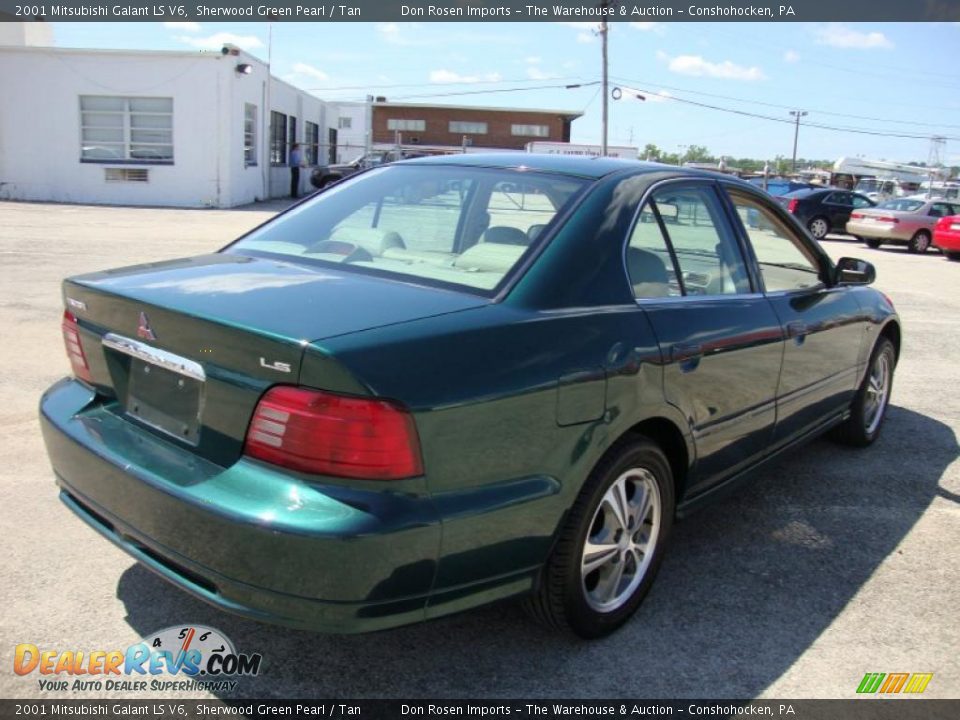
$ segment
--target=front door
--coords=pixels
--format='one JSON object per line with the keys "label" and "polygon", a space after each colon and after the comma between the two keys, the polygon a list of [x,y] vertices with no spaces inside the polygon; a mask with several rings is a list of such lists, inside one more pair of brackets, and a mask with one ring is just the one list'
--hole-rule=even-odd
{"label": "front door", "polygon": [[[800,233],[766,200],[744,190],[728,188],[728,193],[740,222],[741,230],[748,239],[758,265],[766,296],[775,310],[786,335],[782,373],[779,381],[775,438],[776,443],[787,442],[815,429],[848,408],[857,386],[860,350],[867,330],[864,314],[852,293],[845,287],[828,287],[822,280],[825,258],[821,250]],[[744,222],[748,216],[759,220],[752,226]]]}
{"label": "front door", "polygon": [[782,329],[769,302],[755,287],[746,267],[743,250],[729,222],[713,181],[669,183],[656,189],[640,211],[632,231],[626,257],[630,278],[639,306],[646,312],[661,347],[665,399],[683,412],[696,445],[696,483],[687,490],[693,495],[724,479],[766,452],[772,440],[775,418],[775,399],[783,351]]}

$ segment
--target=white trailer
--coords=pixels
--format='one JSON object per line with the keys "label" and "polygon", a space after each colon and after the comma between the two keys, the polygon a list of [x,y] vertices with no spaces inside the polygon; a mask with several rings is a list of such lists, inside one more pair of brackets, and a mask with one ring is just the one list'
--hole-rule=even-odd
{"label": "white trailer", "polygon": [[[533,141],[526,144],[526,151],[530,153],[553,154],[569,156],[590,157],[598,157],[602,156],[601,146],[599,145],[543,141]],[[606,156],[616,158],[635,160],[639,157],[639,148],[630,146],[608,146]]]}

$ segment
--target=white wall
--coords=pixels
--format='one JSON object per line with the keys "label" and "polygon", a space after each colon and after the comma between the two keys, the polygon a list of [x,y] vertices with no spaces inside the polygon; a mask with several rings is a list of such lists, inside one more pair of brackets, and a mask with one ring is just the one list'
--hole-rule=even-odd
{"label": "white wall", "polygon": [[[0,47],[0,199],[10,199],[109,204],[196,207],[229,207],[289,194],[289,167],[269,165],[269,113],[266,109],[268,91],[272,109],[297,117],[297,142],[303,142],[306,120],[318,123],[321,143],[326,142],[325,103],[275,78],[269,83],[265,64],[245,53],[231,54],[72,50],[28,47]],[[79,97],[85,95],[173,97],[174,164],[98,163],[80,162],[81,146]],[[247,102],[257,107],[257,164],[249,165],[244,162],[244,107]],[[149,183],[106,183],[104,169],[114,167],[147,168]],[[251,64],[251,74],[236,73],[239,63]],[[302,191],[307,191],[309,170],[302,173]]]}
{"label": "white wall", "polygon": [[[215,54],[164,54],[68,51],[34,48],[0,48],[0,66],[5,67],[0,110],[0,198],[96,203],[193,206],[220,206],[222,173],[216,159],[223,139],[219,132],[222,96],[216,91],[222,62]],[[173,97],[174,165],[89,163],[80,161],[81,147],[79,97],[85,95]],[[148,168],[149,183],[106,183],[105,167]]]}
{"label": "white wall", "polygon": [[[369,114],[369,106],[365,103],[328,103],[330,127],[338,128],[337,151],[338,162],[347,162],[362,154],[368,146],[368,136],[370,119]],[[339,119],[342,117],[350,118],[350,129],[339,128]]]}
{"label": "white wall", "polygon": [[18,22],[0,21],[0,46],[50,46],[54,45],[52,27],[49,23],[41,21],[27,22]]}

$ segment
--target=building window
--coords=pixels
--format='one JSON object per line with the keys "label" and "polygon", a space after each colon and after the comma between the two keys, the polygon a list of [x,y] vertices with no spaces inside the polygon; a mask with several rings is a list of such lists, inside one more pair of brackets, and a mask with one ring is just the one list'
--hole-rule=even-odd
{"label": "building window", "polygon": [[340,117],[338,120],[338,129],[352,129],[352,117]]}
{"label": "building window", "polygon": [[257,107],[252,104],[245,104],[244,109],[244,162],[247,167],[257,165],[256,141],[257,115]]}
{"label": "building window", "polygon": [[387,129],[394,131],[425,131],[425,120],[415,119],[398,119],[394,118],[387,120]]}
{"label": "building window", "polygon": [[305,121],[305,158],[308,166],[314,166],[318,164],[319,138],[319,127],[316,123]]}
{"label": "building window", "polygon": [[511,125],[511,133],[513,136],[536,137],[549,137],[549,125],[516,124]]}
{"label": "building window", "polygon": [[291,147],[298,142],[297,125],[297,118],[293,116],[290,116],[288,126],[288,142]]}
{"label": "building window", "polygon": [[98,161],[129,161],[169,163],[173,162],[173,98],[163,98],[95,96],[80,96],[81,126],[81,160]]}
{"label": "building window", "polygon": [[270,161],[272,165],[284,165],[287,161],[287,115],[272,110],[271,115]]}
{"label": "building window", "polygon": [[449,121],[449,132],[457,134],[487,134],[487,122],[457,121]]}

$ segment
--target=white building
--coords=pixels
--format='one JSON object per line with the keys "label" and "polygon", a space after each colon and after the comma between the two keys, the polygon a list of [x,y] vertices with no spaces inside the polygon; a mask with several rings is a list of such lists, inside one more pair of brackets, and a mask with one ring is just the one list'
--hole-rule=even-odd
{"label": "white building", "polygon": [[[1,40],[9,44],[0,49],[0,199],[186,207],[230,207],[290,193],[289,151],[293,142],[302,143],[308,164],[331,162],[329,143],[342,132],[354,140],[351,128],[337,128],[356,108],[348,107],[343,115],[319,99],[269,75],[265,63],[233,47],[221,52],[166,52],[63,49],[30,45],[31,37],[6,34]],[[365,135],[364,105],[359,103],[362,115],[354,120]],[[301,192],[309,188],[308,171],[301,173]]]}

